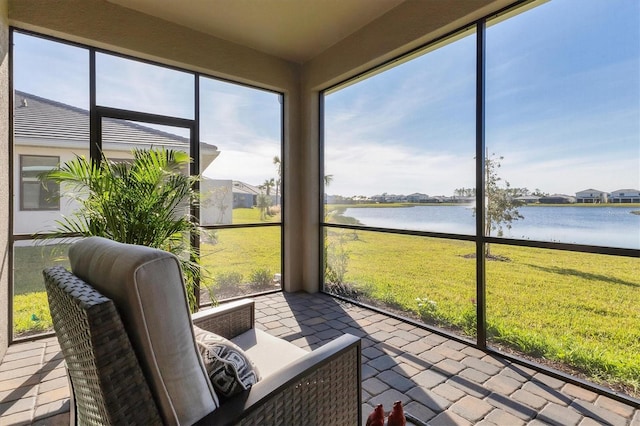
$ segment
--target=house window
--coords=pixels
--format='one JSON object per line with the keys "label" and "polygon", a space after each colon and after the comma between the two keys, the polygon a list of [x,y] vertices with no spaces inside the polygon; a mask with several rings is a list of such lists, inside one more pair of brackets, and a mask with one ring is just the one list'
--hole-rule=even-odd
{"label": "house window", "polygon": [[61,160],[56,156],[46,156],[20,155],[20,202],[21,210],[59,210],[60,206],[59,197],[60,189],[58,184],[50,180],[40,180],[38,175],[56,168]]}

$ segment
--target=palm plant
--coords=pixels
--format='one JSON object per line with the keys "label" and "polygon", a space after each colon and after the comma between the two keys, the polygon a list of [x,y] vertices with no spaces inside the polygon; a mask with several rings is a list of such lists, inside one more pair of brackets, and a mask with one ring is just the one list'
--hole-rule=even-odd
{"label": "palm plant", "polygon": [[273,164],[276,165],[277,171],[277,178],[275,182],[276,197],[275,198],[276,205],[280,204],[279,203],[279,195],[282,179],[282,163],[279,157],[280,156],[274,156],[273,160]]}
{"label": "palm plant", "polygon": [[52,180],[60,184],[66,197],[78,203],[79,207],[72,214],[57,221],[57,229],[51,237],[59,237],[71,234],[82,236],[99,236],[125,243],[143,245],[160,249],[176,254],[182,263],[190,306],[193,312],[197,309],[193,285],[201,278],[201,270],[198,263],[198,254],[190,244],[190,235],[199,230],[189,214],[189,204],[197,201],[194,184],[200,177],[187,175],[182,171],[189,165],[190,159],[187,153],[160,148],[147,150],[134,149],[132,162],[122,162],[109,161],[105,156],[100,164],[79,156],[62,165],[59,169],[42,174],[40,180]]}

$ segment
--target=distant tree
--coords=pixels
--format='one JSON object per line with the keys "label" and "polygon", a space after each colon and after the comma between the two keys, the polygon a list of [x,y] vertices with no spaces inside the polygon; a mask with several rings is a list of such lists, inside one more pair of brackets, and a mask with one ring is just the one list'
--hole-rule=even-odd
{"label": "distant tree", "polygon": [[458,188],[454,190],[454,196],[463,197],[474,197],[475,195],[475,188],[466,188],[462,187],[464,188]]}
{"label": "distant tree", "polygon": [[531,195],[531,191],[528,188],[524,187],[522,188],[513,188],[513,192],[516,197],[527,196]]}
{"label": "distant tree", "polygon": [[260,210],[260,219],[264,221],[265,220],[267,219],[269,208],[272,205],[270,196],[264,193],[260,193],[257,197],[257,206]]}
{"label": "distant tree", "polygon": [[274,156],[273,160],[273,164],[276,165],[277,171],[277,178],[275,182],[276,198],[275,196],[276,204],[280,203],[279,202],[279,196],[282,179],[282,164],[280,159],[279,156]]}
{"label": "distant tree", "polygon": [[269,179],[266,179],[264,183],[258,187],[260,189],[266,192],[266,195],[269,196],[271,192],[271,187],[272,189],[275,185],[275,182],[273,178]]}
{"label": "distant tree", "polygon": [[271,190],[275,185],[275,181],[272,177],[271,179],[266,179],[264,183],[258,187],[262,192],[258,195],[257,200],[257,205],[260,210],[261,220],[266,220],[267,216],[269,216],[269,208],[273,204],[270,196]]}
{"label": "distant tree", "polygon": [[[485,161],[485,195],[486,199],[485,222],[485,235],[489,237],[494,230],[497,236],[503,236],[504,228],[511,229],[511,223],[516,220],[525,218],[519,212],[517,208],[522,204],[515,199],[515,193],[508,181],[504,180],[498,176],[498,170],[501,166],[500,162],[504,157],[497,157],[494,152],[491,156],[487,155]],[[491,254],[490,249],[490,244],[485,244],[485,254],[488,258]]]}

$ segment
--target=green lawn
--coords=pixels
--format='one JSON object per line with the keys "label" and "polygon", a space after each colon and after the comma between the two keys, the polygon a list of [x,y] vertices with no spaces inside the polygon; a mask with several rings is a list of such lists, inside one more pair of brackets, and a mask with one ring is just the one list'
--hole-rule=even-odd
{"label": "green lawn", "polygon": [[[202,244],[202,264],[206,268],[207,276],[203,281],[203,287],[214,286],[216,278],[231,272],[239,272],[242,276],[243,284],[249,284],[256,274],[267,273],[273,278],[274,274],[281,272],[280,226],[273,227],[215,230],[213,242]],[[48,330],[52,327],[41,270],[48,266],[59,265],[69,267],[65,245],[59,246],[40,246],[16,247],[14,254],[14,334],[19,335]],[[256,208],[250,209],[233,209],[233,223],[252,223],[279,222],[279,215],[269,216],[264,221],[260,219],[260,211]]]}
{"label": "green lawn", "polygon": [[[594,380],[624,385],[638,392],[640,388],[640,303],[640,259],[499,245],[493,244],[492,254],[507,257],[510,261],[487,261],[487,311],[489,336],[492,342],[505,344],[524,353],[565,363],[582,371]],[[475,335],[475,268],[474,243],[370,232],[329,229],[330,252],[338,246],[348,259],[344,281],[359,291],[380,301],[422,317],[425,321],[451,327],[470,335]]]}
{"label": "green lawn", "polygon": [[52,329],[52,324],[47,301],[42,272],[45,267],[57,265],[68,266],[66,245],[36,245],[38,246],[14,247],[14,284],[13,317],[15,334],[34,333]]}
{"label": "green lawn", "polygon": [[[222,274],[233,272],[238,272],[248,279],[252,272],[258,269],[267,269],[274,273],[280,273],[281,257],[281,226],[257,227],[216,230],[213,240],[201,245],[202,263],[206,268],[209,276],[213,279]],[[233,223],[252,223],[279,222],[279,216],[268,217],[265,221],[260,221],[260,211],[256,208],[233,209]]]}

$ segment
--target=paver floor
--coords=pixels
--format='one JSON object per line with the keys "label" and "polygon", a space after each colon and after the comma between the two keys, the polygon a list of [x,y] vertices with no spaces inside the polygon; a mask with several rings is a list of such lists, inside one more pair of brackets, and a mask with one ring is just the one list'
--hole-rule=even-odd
{"label": "paver floor", "polygon": [[[406,412],[421,421],[414,424],[443,425],[581,425],[619,425],[640,426],[640,411],[637,406],[622,403],[602,395],[485,353],[472,347],[373,311],[320,294],[289,294],[278,293],[256,298],[256,326],[310,351],[344,333],[350,333],[362,337],[363,423],[375,405],[382,403],[388,412],[396,399],[402,401]],[[69,421],[69,393],[59,347],[54,337],[43,340],[11,346],[0,365],[0,425],[66,425]]]}

